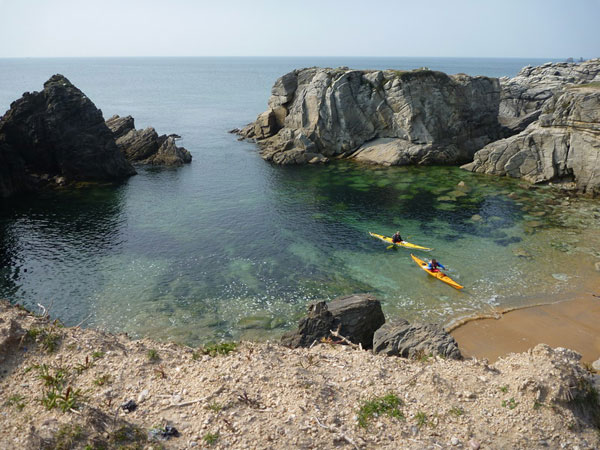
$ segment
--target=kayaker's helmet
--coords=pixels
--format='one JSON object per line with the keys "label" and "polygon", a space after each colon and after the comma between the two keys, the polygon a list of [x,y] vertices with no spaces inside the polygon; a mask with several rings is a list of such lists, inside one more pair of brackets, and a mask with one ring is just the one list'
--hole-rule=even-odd
{"label": "kayaker's helmet", "polygon": [[431,262],[435,264],[436,263],[437,263],[436,259],[432,259]]}

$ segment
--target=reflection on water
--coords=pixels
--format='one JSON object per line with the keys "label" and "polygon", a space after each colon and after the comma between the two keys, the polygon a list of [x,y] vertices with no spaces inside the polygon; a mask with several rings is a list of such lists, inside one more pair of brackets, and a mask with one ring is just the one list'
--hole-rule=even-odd
{"label": "reflection on water", "polygon": [[[226,186],[225,192],[186,192],[185,172],[146,170],[122,187],[90,187],[86,189],[45,194],[42,198],[23,198],[3,203],[0,218],[2,264],[0,295],[29,305],[53,303],[53,313],[72,325],[93,312],[90,324],[112,330],[194,343],[223,338],[257,339],[277,335],[295,323],[308,301],[358,292],[372,292],[382,300],[388,316],[445,322],[454,317],[489,309],[490,305],[516,305],[528,298],[572,289],[585,277],[598,277],[592,265],[600,256],[599,206],[590,200],[563,200],[548,188],[526,189],[513,180],[480,176],[453,168],[379,168],[344,162],[318,167],[274,167],[257,160],[267,171],[261,182]],[[406,250],[387,250],[385,245],[367,235],[368,230],[390,235],[398,228],[409,241],[435,248],[432,254],[449,268],[448,273],[467,288],[457,291],[419,271]]]}

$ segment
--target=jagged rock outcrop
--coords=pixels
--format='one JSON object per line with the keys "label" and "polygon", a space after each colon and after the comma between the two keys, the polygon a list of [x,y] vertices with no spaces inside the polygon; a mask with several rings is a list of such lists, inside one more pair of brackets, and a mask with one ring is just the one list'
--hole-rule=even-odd
{"label": "jagged rock outcrop", "polygon": [[399,356],[407,358],[414,358],[420,355],[440,355],[444,357],[455,359],[461,359],[462,355],[454,338],[440,327],[433,324],[423,324],[415,323],[411,324],[405,320],[401,319],[395,323],[387,323],[376,331],[373,338],[373,352],[377,354],[384,354],[388,356]]}
{"label": "jagged rock outcrop", "polygon": [[44,85],[44,89],[40,92],[26,93],[19,99],[12,103],[10,108],[0,120],[0,196],[7,197],[15,193],[31,190],[48,180],[54,180],[62,183],[72,180],[116,180],[125,178],[135,174],[135,170],[123,156],[116,145],[112,134],[105,123],[100,110],[78,89],[63,76],[58,74],[51,77]]}
{"label": "jagged rock outcrop", "polygon": [[106,124],[113,134],[117,145],[129,161],[138,163],[156,165],[180,165],[191,162],[192,156],[186,148],[176,146],[174,136],[158,135],[154,128],[150,127],[142,130],[135,130],[134,119],[130,116],[122,117],[115,115],[107,120]]}
{"label": "jagged rock outcrop", "polygon": [[546,102],[538,121],[534,122],[519,134],[490,144],[475,154],[474,161],[462,167],[474,172],[522,178],[533,183],[565,179],[574,181],[578,190],[594,195],[600,194],[600,83],[592,84],[569,88],[560,95],[556,95]]}
{"label": "jagged rock outcrop", "polygon": [[307,316],[301,319],[297,330],[285,334],[282,338],[282,344],[291,347],[308,347],[314,342],[331,336],[331,331],[339,331],[340,334],[354,343],[361,344],[363,348],[370,349],[372,345],[374,332],[383,325],[385,321],[380,302],[373,296],[366,294],[355,295],[336,298],[328,304],[324,301],[309,305]]}
{"label": "jagged rock outcrop", "polygon": [[462,74],[449,76],[443,73],[427,70],[405,72],[389,70],[383,71],[367,71],[339,69],[309,68],[291,72],[278,79],[272,89],[268,110],[260,115],[255,122],[239,131],[242,137],[256,139],[264,159],[280,164],[298,164],[323,162],[332,157],[350,156],[362,161],[383,164],[446,164],[463,162],[471,159],[474,152],[487,143],[500,137],[500,127],[497,119],[500,96],[499,80],[486,77],[472,77]]}
{"label": "jagged rock outcrop", "polygon": [[500,78],[501,88],[501,100],[499,110],[499,121],[507,127],[507,135],[518,133],[523,130],[531,123],[538,118],[545,103],[565,89],[568,85],[577,84],[584,84],[600,80],[600,59],[593,59],[580,63],[549,63],[536,67],[526,66],[513,78],[504,77]]}

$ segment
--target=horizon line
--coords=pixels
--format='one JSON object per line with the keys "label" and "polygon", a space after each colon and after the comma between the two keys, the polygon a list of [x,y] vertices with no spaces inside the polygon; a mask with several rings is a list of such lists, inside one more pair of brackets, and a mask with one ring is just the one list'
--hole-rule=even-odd
{"label": "horizon line", "polygon": [[549,56],[433,56],[429,55],[411,56],[374,56],[352,55],[249,55],[105,55],[81,56],[0,56],[0,59],[76,59],[109,58],[369,58],[373,59],[378,58],[437,58],[456,59],[460,58],[487,59],[563,59],[573,58],[575,60],[581,59],[586,60],[597,58],[598,57],[586,57],[580,56],[576,57],[570,56],[565,57]]}

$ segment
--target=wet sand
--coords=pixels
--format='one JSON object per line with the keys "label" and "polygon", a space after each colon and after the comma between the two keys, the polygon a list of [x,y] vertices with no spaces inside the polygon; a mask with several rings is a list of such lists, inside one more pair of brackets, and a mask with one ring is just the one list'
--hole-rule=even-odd
{"label": "wet sand", "polygon": [[507,312],[501,315],[498,319],[488,318],[469,321],[451,331],[465,357],[487,358],[491,362],[510,353],[525,351],[540,343],[544,343],[552,347],[565,347],[580,352],[583,362],[592,362],[600,358],[600,298],[590,292],[562,302],[545,305],[528,307]]}

